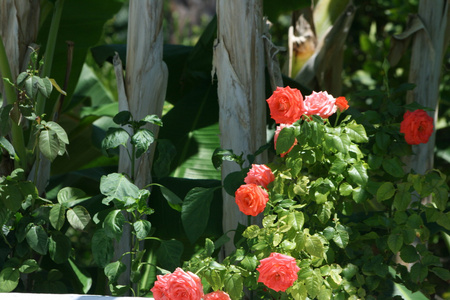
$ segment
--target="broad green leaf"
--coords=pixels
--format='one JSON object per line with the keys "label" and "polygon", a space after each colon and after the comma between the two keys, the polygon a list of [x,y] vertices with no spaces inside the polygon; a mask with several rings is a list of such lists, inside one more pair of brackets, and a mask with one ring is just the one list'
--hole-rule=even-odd
{"label": "broad green leaf", "polygon": [[446,281],[450,280],[450,270],[440,267],[434,267],[431,269],[431,273],[432,272],[442,279],[442,280]]}
{"label": "broad green leaf", "polygon": [[50,257],[55,263],[60,264],[67,262],[70,256],[72,248],[70,238],[65,235],[57,231],[53,232],[49,240],[49,251]]}
{"label": "broad green leaf", "polygon": [[353,188],[349,183],[345,182],[343,182],[339,187],[339,191],[340,195],[344,196],[348,196],[352,194]]}
{"label": "broad green leaf", "polygon": [[121,210],[117,209],[108,213],[103,223],[103,227],[105,231],[105,233],[108,237],[113,238],[119,241],[122,235],[123,231],[123,227],[125,223],[126,220]]}
{"label": "broad green leaf", "polygon": [[390,135],[380,130],[379,132],[378,130],[375,136],[376,144],[382,151],[387,151],[388,148],[391,143],[391,139]]}
{"label": "broad green leaf", "polygon": [[230,276],[225,277],[224,291],[228,293],[230,295],[231,299],[242,299],[243,289],[243,277],[239,274],[234,273]]}
{"label": "broad green leaf", "polygon": [[378,201],[381,202],[389,199],[394,196],[395,192],[395,188],[392,182],[384,182],[378,189],[376,195]]}
{"label": "broad green leaf", "polygon": [[363,162],[359,161],[354,164],[348,169],[348,174],[351,180],[355,183],[361,186],[365,186],[367,184],[368,178],[367,171],[365,166]]}
{"label": "broad green leaf", "polygon": [[81,206],[76,206],[72,209],[68,209],[67,214],[67,218],[69,222],[73,228],[81,231],[85,228],[90,221],[91,219],[90,215],[86,208],[85,208]]}
{"label": "broad green leaf", "polygon": [[53,161],[57,156],[60,150],[60,143],[57,135],[55,131],[51,130],[42,130],[39,135],[39,149],[45,157],[51,161]]}
{"label": "broad green leaf", "polygon": [[183,203],[183,201],[173,192],[167,188],[163,186],[160,186],[160,189],[162,194],[167,201],[170,206],[175,210],[181,212],[181,206]]}
{"label": "broad green leaf", "polygon": [[303,213],[298,211],[294,211],[289,214],[287,218],[287,223],[291,225],[297,231],[298,231],[302,230],[304,223],[304,217]]}
{"label": "broad green leaf", "polygon": [[59,204],[55,204],[50,211],[49,218],[49,220],[51,224],[55,229],[59,231],[62,227],[64,225],[65,219],[65,213],[66,209],[63,205]]}
{"label": "broad green leaf", "polygon": [[445,187],[444,185],[437,187],[433,192],[432,201],[436,206],[439,210],[443,211],[445,210],[447,206],[448,196],[448,191]]}
{"label": "broad green leaf", "polygon": [[[324,202],[323,204],[318,204],[318,209],[317,216],[319,220],[322,224],[325,224],[329,219],[331,215],[333,207],[333,203],[328,201],[329,202]],[[325,201],[326,201],[326,195],[325,197]]]}
{"label": "broad green leaf", "polygon": [[107,277],[110,283],[111,282],[116,282],[121,274],[126,271],[126,266],[120,261],[118,261],[110,263],[104,267],[104,273]]}
{"label": "broad green leaf", "polygon": [[2,148],[6,150],[9,155],[10,160],[11,159],[14,159],[15,155],[15,151],[13,146],[5,137],[1,136],[0,137],[0,149]]}
{"label": "broad green leaf", "polygon": [[53,86],[52,83],[48,77],[44,77],[46,78],[40,78],[40,84],[38,87],[39,92],[40,92],[45,96],[43,97],[49,98],[52,91]]}
{"label": "broad green leaf", "polygon": [[108,196],[101,202],[107,206],[111,200],[117,200],[125,203],[128,197],[139,199],[139,188],[128,180],[123,174],[116,173],[112,173],[106,176],[102,176],[100,184],[100,190],[103,195]]}
{"label": "broad green leaf", "polygon": [[206,188],[196,187],[189,191],[184,200],[181,213],[181,218],[183,227],[190,242],[193,243],[202,235],[208,223],[210,211],[210,206],[213,199],[213,195],[216,188]]}
{"label": "broad green leaf", "polygon": [[83,272],[69,257],[69,264],[75,276],[74,276],[81,286],[81,292],[85,294],[87,294],[91,287],[93,282],[92,278],[87,272]]}
{"label": "broad green leaf", "polygon": [[131,138],[131,144],[135,146],[136,150],[136,158],[138,158],[149,149],[150,145],[154,142],[154,137],[153,133],[149,130],[142,128],[141,127]]}
{"label": "broad green leaf", "polygon": [[85,197],[86,195],[83,191],[77,188],[67,187],[65,187],[59,191],[57,195],[57,199],[60,204],[64,204],[70,206],[70,202],[77,200],[77,199]]}
{"label": "broad green leaf", "polygon": [[421,263],[419,262],[413,265],[410,272],[411,278],[414,282],[419,283],[424,281],[428,274],[428,268]]}
{"label": "broad green leaf", "polygon": [[120,112],[116,114],[113,118],[113,122],[119,125],[125,125],[129,123],[130,119],[132,119],[132,116],[130,112],[128,111],[120,111]]}
{"label": "broad green leaf", "polygon": [[404,262],[409,263],[413,263],[417,261],[420,257],[418,253],[417,252],[415,247],[411,245],[407,245],[401,249],[400,256]]}
{"label": "broad green leaf", "polygon": [[243,171],[235,171],[237,172],[232,172],[227,175],[224,180],[224,188],[227,193],[231,196],[235,196],[235,193],[238,188],[243,184],[244,184],[244,179],[246,175]]}
{"label": "broad green leaf", "polygon": [[403,182],[396,185],[398,189],[395,195],[393,205],[397,210],[401,211],[405,211],[408,207],[411,202],[412,198],[411,194],[409,191],[411,184],[407,182]]}
{"label": "broad green leaf", "polygon": [[28,230],[26,234],[26,238],[27,242],[32,249],[38,253],[42,255],[46,255],[47,254],[48,246],[48,238],[47,234],[41,225],[32,225]]}
{"label": "broad green leaf", "polygon": [[45,126],[49,128],[51,130],[55,132],[58,138],[61,142],[65,144],[69,144],[69,142],[67,134],[63,127],[61,127],[58,123],[51,121],[47,122],[46,122]]}
{"label": "broad green leaf", "polygon": [[129,133],[124,129],[122,128],[109,128],[107,132],[105,137],[102,142],[102,151],[103,151],[105,155],[110,156],[112,155],[110,151],[108,150],[113,149],[118,147],[121,145],[125,147],[126,147],[128,141],[130,137]]}
{"label": "broad green leaf", "polygon": [[22,264],[19,269],[20,272],[23,273],[27,274],[30,273],[37,271],[39,268],[39,266],[35,259],[26,259]]}
{"label": "broad green leaf", "polygon": [[[305,279],[305,284],[308,294],[310,297],[311,298],[315,298],[318,294],[320,290],[320,287],[322,283],[322,277],[317,274],[316,272],[312,272],[311,276]],[[317,270],[317,271],[321,272],[318,270]]]}
{"label": "broad green leaf", "polygon": [[114,253],[113,240],[106,235],[104,229],[99,229],[93,234],[91,248],[94,260],[100,267],[105,267],[109,263],[112,258]]}
{"label": "broad green leaf", "polygon": [[353,119],[353,121],[345,125],[345,132],[347,133],[351,140],[357,143],[364,143],[368,142],[368,139],[364,126],[360,124],[357,124]]}
{"label": "broad green leaf", "polygon": [[8,267],[3,269],[0,273],[0,292],[12,292],[17,286],[19,282],[20,277],[20,273],[18,269]]}
{"label": "broad green leaf", "polygon": [[383,169],[389,174],[395,177],[399,178],[404,176],[404,172],[403,170],[402,163],[399,158],[395,157],[395,158],[383,160],[382,165]]}
{"label": "broad green leaf", "polygon": [[336,244],[339,247],[343,249],[348,245],[349,240],[349,236],[348,229],[344,226],[340,224],[339,223],[336,227],[336,229],[335,233],[333,237],[333,240]]}
{"label": "broad green leaf", "polygon": [[160,118],[156,115],[148,115],[141,120],[142,121],[153,124],[160,126],[163,126],[163,124]]}
{"label": "broad green leaf", "polygon": [[276,146],[276,151],[277,155],[281,154],[286,152],[291,148],[295,141],[295,128],[293,127],[286,127],[281,130],[277,139]]}
{"label": "broad green leaf", "polygon": [[149,235],[151,228],[151,224],[149,221],[145,220],[139,220],[133,223],[133,227],[136,233],[136,237],[139,239],[144,239]]}
{"label": "broad green leaf", "polygon": [[403,245],[403,235],[399,234],[391,233],[388,238],[388,246],[391,251],[395,254],[396,254],[399,252]]}
{"label": "broad green leaf", "polygon": [[163,268],[170,271],[174,271],[180,264],[181,256],[183,252],[183,244],[179,241],[171,239],[173,240],[161,240],[160,243],[161,243],[156,253],[158,260],[158,262],[161,266]]}
{"label": "broad green leaf", "polygon": [[323,258],[324,256],[325,250],[322,241],[319,237],[315,236],[310,236],[306,238],[306,245],[305,243],[306,250],[310,255],[315,256],[319,258]]}

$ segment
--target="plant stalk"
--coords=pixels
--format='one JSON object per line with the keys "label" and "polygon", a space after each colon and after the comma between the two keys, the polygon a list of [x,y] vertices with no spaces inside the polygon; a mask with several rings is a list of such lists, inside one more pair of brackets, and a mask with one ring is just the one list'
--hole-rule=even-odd
{"label": "plant stalk", "polygon": [[[27,162],[26,149],[24,141],[23,130],[21,126],[15,122],[11,122],[12,124],[11,129],[11,133],[12,143],[19,159],[19,161],[15,160],[15,168],[22,167],[25,171],[27,167]],[[6,51],[4,47],[3,41],[0,35],[0,71],[3,79],[7,79],[12,82],[16,82],[12,77],[10,66],[7,57]],[[8,104],[14,105],[17,101],[17,95],[15,90],[13,86],[8,83],[4,81],[4,87],[6,99]]]}

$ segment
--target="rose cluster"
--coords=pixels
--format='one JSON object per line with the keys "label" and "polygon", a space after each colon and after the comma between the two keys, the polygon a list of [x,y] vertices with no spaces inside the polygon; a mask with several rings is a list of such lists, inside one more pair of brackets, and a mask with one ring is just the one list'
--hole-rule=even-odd
{"label": "rose cluster", "polygon": [[202,300],[200,299],[209,300],[231,300],[228,294],[222,291],[217,291],[204,295],[203,288],[200,278],[196,275],[188,271],[186,272],[180,268],[177,268],[173,273],[165,275],[157,275],[157,280],[154,284],[154,286],[151,290],[155,300]]}
{"label": "rose cluster", "polygon": [[[300,119],[304,116],[318,115],[324,119],[326,119],[338,111],[341,112],[349,108],[347,100],[343,97],[334,98],[334,97],[326,92],[314,92],[303,100],[303,97],[299,90],[288,87],[283,88],[278,87],[267,100],[269,106],[271,117],[279,124],[276,129],[274,138],[275,146],[278,136],[282,129],[292,124]],[[294,144],[287,152],[281,154],[282,158],[297,144],[296,140]]]}

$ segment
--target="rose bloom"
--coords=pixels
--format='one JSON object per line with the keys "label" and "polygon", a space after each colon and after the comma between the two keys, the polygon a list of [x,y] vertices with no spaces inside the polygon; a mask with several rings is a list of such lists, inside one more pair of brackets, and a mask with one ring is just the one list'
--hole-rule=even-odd
{"label": "rose bloom", "polygon": [[204,300],[231,300],[230,296],[225,292],[221,291],[216,291],[205,295]]}
{"label": "rose bloom", "polygon": [[337,109],[336,104],[336,99],[332,96],[325,92],[313,92],[312,94],[306,97],[304,103],[306,110],[306,114],[309,116],[314,115],[318,115],[323,118],[326,119],[336,112]]}
{"label": "rose bloom", "polygon": [[153,296],[155,300],[198,300],[204,296],[203,289],[200,278],[196,275],[190,272],[184,272],[181,268],[177,268],[173,273],[163,276],[157,276],[157,280],[154,286],[151,290],[153,292]]}
{"label": "rose bloom", "polygon": [[284,88],[278,87],[273,93],[271,97],[266,100],[269,106],[270,112],[272,119],[274,119],[276,123],[282,123],[291,124],[300,119],[300,118],[305,112],[305,108],[304,104],[303,97],[299,90],[294,88],[286,87]]}
{"label": "rose bloom", "polygon": [[400,132],[404,133],[406,142],[411,145],[416,145],[422,143],[427,143],[429,139],[433,132],[433,118],[428,115],[423,109],[419,109],[412,112],[408,111],[403,115],[403,120],[400,125]]}
{"label": "rose bloom", "polygon": [[[276,128],[274,136],[274,145],[276,151],[276,145],[278,137],[282,129],[289,126],[290,125],[285,124],[281,124]],[[296,144],[297,146],[297,139],[295,139],[294,144],[285,152],[280,154],[281,157],[283,157],[292,150],[292,149]]]}
{"label": "rose bloom", "polygon": [[268,194],[264,189],[255,184],[246,184],[240,186],[235,193],[235,200],[241,212],[247,215],[256,216],[260,213],[264,211],[266,205],[269,199]]}
{"label": "rose bloom", "polygon": [[345,97],[337,97],[336,100],[335,105],[336,103],[337,108],[341,113],[349,108],[348,102]]}
{"label": "rose bloom", "polygon": [[244,180],[245,183],[250,184],[252,183],[264,187],[266,189],[268,184],[275,180],[275,177],[270,168],[269,168],[265,165],[252,164],[252,167],[247,174],[247,175]]}
{"label": "rose bloom", "polygon": [[260,274],[259,275],[258,282],[262,283],[275,291],[286,291],[298,278],[297,272],[301,269],[296,265],[296,261],[293,257],[273,252],[269,257],[261,260],[257,270]]}

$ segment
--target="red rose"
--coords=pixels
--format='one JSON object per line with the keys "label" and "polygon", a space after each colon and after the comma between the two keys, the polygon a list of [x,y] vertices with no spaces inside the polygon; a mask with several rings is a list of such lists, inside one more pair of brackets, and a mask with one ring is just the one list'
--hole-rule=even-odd
{"label": "red rose", "polygon": [[416,145],[422,143],[427,143],[429,139],[433,132],[433,118],[428,115],[423,109],[419,109],[412,112],[408,111],[403,115],[403,120],[400,125],[400,132],[404,133],[406,142],[411,145]]}
{"label": "red rose", "polygon": [[264,187],[266,189],[268,184],[275,180],[274,174],[272,173],[271,169],[264,165],[252,164],[252,167],[247,174],[247,175],[244,180],[245,183],[250,184],[252,183]]}
{"label": "red rose", "polygon": [[[285,124],[281,124],[276,128],[274,136],[274,141],[275,151],[276,149],[276,145],[278,137],[282,129],[289,126],[290,125]],[[281,156],[282,157],[283,157],[292,150],[292,148],[296,145],[298,144],[297,140],[296,138],[293,145],[292,145],[289,150],[279,155]]]}
{"label": "red rose", "polygon": [[260,274],[259,275],[258,282],[262,283],[275,291],[286,291],[298,278],[297,272],[301,269],[296,265],[296,261],[292,256],[285,255],[278,253],[271,253],[269,257],[261,260],[257,270]]}
{"label": "red rose", "polygon": [[153,296],[155,300],[198,300],[204,296],[203,289],[200,278],[196,275],[190,272],[184,272],[181,268],[177,268],[173,273],[163,276],[157,276],[157,280],[154,286],[151,290],[153,292]]}
{"label": "red rose", "polygon": [[339,97],[337,98],[336,99],[336,105],[340,112],[342,112],[348,109],[349,107],[348,102],[345,97]]}
{"label": "red rose", "polygon": [[305,108],[302,95],[299,90],[288,87],[283,88],[277,87],[276,91],[274,91],[271,97],[267,101],[270,111],[271,116],[275,121],[277,123],[282,123],[291,124],[300,119],[300,118],[305,112]]}
{"label": "red rose", "polygon": [[260,213],[264,211],[266,204],[269,199],[267,192],[256,184],[247,184],[239,186],[235,193],[235,200],[241,212],[247,215],[256,216]]}
{"label": "red rose", "polygon": [[231,300],[230,296],[226,293],[222,291],[216,291],[205,295],[204,300]]}
{"label": "red rose", "polygon": [[306,110],[306,114],[309,116],[314,115],[318,115],[326,120],[330,116],[335,113],[337,109],[336,104],[336,99],[330,95],[326,92],[313,92],[311,95],[306,97],[304,103]]}

